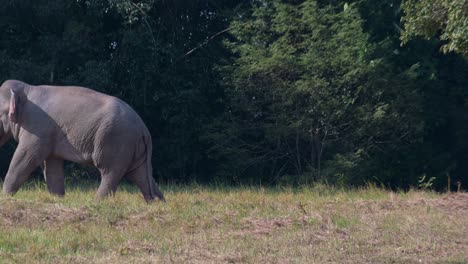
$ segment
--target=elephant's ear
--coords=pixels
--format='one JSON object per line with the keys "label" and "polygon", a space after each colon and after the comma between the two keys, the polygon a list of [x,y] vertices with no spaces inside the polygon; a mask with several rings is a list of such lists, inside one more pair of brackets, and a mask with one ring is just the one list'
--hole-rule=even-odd
{"label": "elephant's ear", "polygon": [[17,93],[12,89],[10,89],[11,97],[10,95],[10,100],[9,117],[10,121],[16,123],[18,122],[18,111],[17,107],[18,103],[18,98],[19,100]]}

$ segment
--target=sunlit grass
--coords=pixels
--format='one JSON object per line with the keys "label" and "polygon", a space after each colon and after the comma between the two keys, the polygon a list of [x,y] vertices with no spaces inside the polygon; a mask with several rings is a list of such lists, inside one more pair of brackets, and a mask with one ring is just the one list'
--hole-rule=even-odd
{"label": "sunlit grass", "polygon": [[183,186],[170,185],[162,187],[168,202],[146,204],[138,191],[133,185],[123,184],[116,195],[97,203],[94,198],[98,183],[94,182],[67,185],[66,196],[61,198],[50,195],[42,182],[30,182],[13,197],[0,196],[0,256],[2,262],[67,263],[132,263],[136,262],[183,263],[313,263],[370,263],[467,262],[466,251],[468,244],[468,198],[466,194],[445,195],[429,192],[391,192],[372,186],[356,189],[337,188],[324,185],[295,188],[246,186],[242,187],[206,186],[195,185]]}

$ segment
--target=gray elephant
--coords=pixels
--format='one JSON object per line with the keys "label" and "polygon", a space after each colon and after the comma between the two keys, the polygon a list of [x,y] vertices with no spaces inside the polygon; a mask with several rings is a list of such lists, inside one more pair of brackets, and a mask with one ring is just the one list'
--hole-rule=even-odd
{"label": "gray elephant", "polygon": [[82,87],[34,86],[13,79],[4,82],[0,88],[0,147],[13,137],[18,143],[3,184],[3,193],[14,194],[37,167],[43,165],[45,179],[49,192],[61,196],[65,195],[64,184],[64,160],[82,164],[94,165],[101,173],[101,182],[97,192],[97,200],[115,192],[121,179],[125,177],[138,186],[147,202],[156,199],[165,200],[152,175],[151,157],[152,153],[152,142],[150,133],[140,117],[130,106],[117,98]]}

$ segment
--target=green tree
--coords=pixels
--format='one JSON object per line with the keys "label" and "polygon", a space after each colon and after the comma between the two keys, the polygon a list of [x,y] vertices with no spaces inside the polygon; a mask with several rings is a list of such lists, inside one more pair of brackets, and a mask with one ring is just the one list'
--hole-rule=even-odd
{"label": "green tree", "polygon": [[223,133],[214,133],[215,142],[221,142],[213,148],[213,155],[223,160],[228,160],[220,170],[229,174],[234,179],[247,175],[260,182],[275,182],[284,175],[295,175],[292,180],[307,181],[322,179],[333,182],[343,180],[342,173],[347,174],[345,180],[352,183],[363,179],[356,179],[359,166],[377,145],[388,141],[395,143],[411,138],[418,126],[414,124],[390,130],[386,129],[396,121],[404,123],[412,117],[404,117],[399,106],[403,101],[395,102],[385,95],[402,92],[394,89],[387,91],[374,84],[385,82],[382,60],[374,57],[376,47],[369,40],[368,34],[363,31],[363,22],[355,5],[322,5],[315,1],[272,1],[268,2],[254,1],[252,11],[243,14],[240,19],[232,24],[232,32],[235,39],[227,43],[237,58],[223,69],[228,75],[227,83],[228,105],[223,121],[217,123],[216,129]]}
{"label": "green tree", "polygon": [[444,43],[440,49],[445,53],[453,51],[468,57],[468,1],[464,0],[405,0],[402,4],[404,14],[402,21],[405,29],[402,33],[401,38],[403,44],[406,44],[408,41],[417,36],[429,39],[433,37],[439,37]]}

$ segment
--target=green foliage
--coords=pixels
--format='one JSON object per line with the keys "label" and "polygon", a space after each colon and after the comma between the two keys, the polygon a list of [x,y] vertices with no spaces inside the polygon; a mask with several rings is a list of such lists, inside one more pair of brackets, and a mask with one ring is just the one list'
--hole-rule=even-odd
{"label": "green foliage", "polygon": [[[122,14],[125,19],[125,23],[131,24],[136,23],[141,20],[145,20],[148,19],[147,11],[148,13],[153,6],[156,0],[147,0],[135,2],[130,0],[108,0],[109,6],[106,8],[116,8],[118,13]],[[89,0],[84,2],[90,5]]]}
{"label": "green foliage", "polygon": [[433,186],[434,180],[436,179],[435,177],[431,177],[426,179],[426,175],[422,175],[418,180],[418,188],[424,190],[428,190],[432,188]]}
{"label": "green foliage", "polygon": [[406,0],[401,4],[405,14],[402,19],[405,29],[402,33],[401,40],[404,45],[411,39],[418,36],[429,39],[436,36],[445,42],[440,49],[445,53],[453,51],[468,56],[468,1],[464,0]]}
{"label": "green foliage", "polygon": [[[455,181],[466,182],[468,150],[468,65],[466,59],[467,1],[415,1],[383,0],[379,1],[305,0],[237,0],[223,1],[209,0],[175,1],[148,0],[134,1],[125,0],[67,1],[24,0],[6,1],[0,7],[0,79],[18,79],[34,84],[83,85],[122,98],[135,108],[142,117],[153,135],[155,176],[161,181],[242,184],[249,183],[295,185],[322,182],[344,186],[374,183],[395,188],[417,187],[420,175],[435,175],[431,185],[436,189],[446,185],[443,175],[449,171]],[[98,178],[95,172],[70,165],[66,168],[69,181]],[[5,175],[15,144],[1,147],[0,172]],[[444,51],[455,51],[445,55],[437,53],[441,46]],[[428,42],[415,36],[431,38]],[[400,41],[402,23],[405,29]]]}
{"label": "green foliage", "polygon": [[[283,175],[312,175],[312,180],[325,180],[336,183],[346,178],[347,183],[361,182],[363,161],[376,154],[380,144],[390,143],[398,145],[403,139],[412,141],[420,128],[420,122],[409,122],[414,116],[405,116],[406,109],[400,107],[410,101],[418,108],[418,102],[411,93],[390,87],[395,82],[385,79],[387,75],[383,58],[375,57],[375,45],[370,42],[356,5],[349,5],[344,9],[333,6],[321,6],[315,1],[302,1],[292,4],[281,1],[273,1],[268,4],[254,4],[251,14],[245,14],[231,26],[235,40],[226,43],[237,56],[233,63],[223,68],[229,77],[226,84],[229,101],[226,114],[222,118],[230,123],[220,122],[216,128],[223,131],[223,135],[216,134],[214,140],[220,143],[213,150],[214,155],[234,157],[231,167],[237,167],[237,172],[225,167],[224,171],[241,174],[247,174],[261,182],[274,182]],[[399,94],[409,96],[396,102],[392,97]],[[394,129],[395,124],[403,125]]]}

